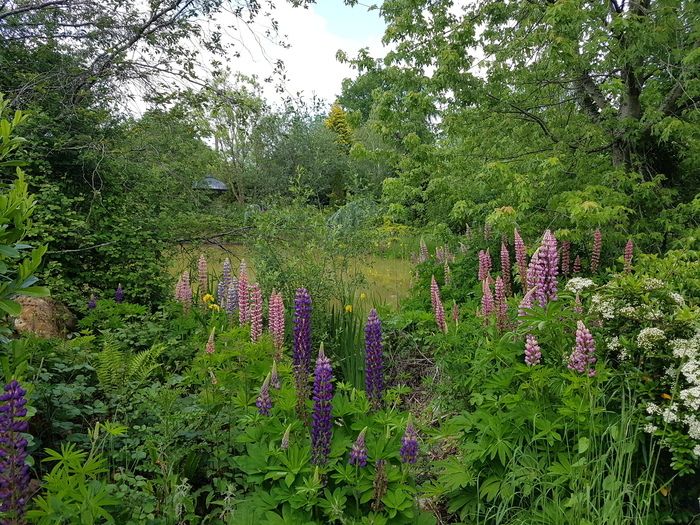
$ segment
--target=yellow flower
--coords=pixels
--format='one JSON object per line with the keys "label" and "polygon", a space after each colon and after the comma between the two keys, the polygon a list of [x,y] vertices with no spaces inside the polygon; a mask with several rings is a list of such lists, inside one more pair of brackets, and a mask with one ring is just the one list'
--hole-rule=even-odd
{"label": "yellow flower", "polygon": [[666,393],[662,393],[660,397],[664,399],[668,400],[672,399],[672,396]]}
{"label": "yellow flower", "polygon": [[351,304],[347,304],[346,306],[345,304],[345,312],[348,313],[352,313],[353,309],[352,305]]}
{"label": "yellow flower", "polygon": [[218,312],[221,309],[219,305],[214,303],[208,305],[208,308]]}
{"label": "yellow flower", "polygon": [[365,293],[363,291],[360,295],[360,300],[365,300],[367,297]]}
{"label": "yellow flower", "polygon": [[213,295],[207,293],[202,297],[202,301],[205,303],[209,303],[213,302],[215,298],[214,297]]}

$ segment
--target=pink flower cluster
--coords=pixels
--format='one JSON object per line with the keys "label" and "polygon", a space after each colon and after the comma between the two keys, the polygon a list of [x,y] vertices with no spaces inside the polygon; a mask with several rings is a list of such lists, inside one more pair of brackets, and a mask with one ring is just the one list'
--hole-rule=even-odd
{"label": "pink flower cluster", "polygon": [[569,358],[568,368],[582,374],[586,373],[591,377],[595,376],[596,372],[594,366],[597,360],[595,356],[595,342],[590,332],[582,321],[578,321],[576,333],[576,344]]}
{"label": "pink flower cluster", "polygon": [[175,299],[182,304],[185,311],[189,311],[192,303],[193,292],[190,283],[190,277],[188,271],[183,272],[178,281],[175,290]]}
{"label": "pink flower cluster", "polygon": [[478,254],[479,264],[479,270],[478,277],[479,281],[483,281],[488,278],[490,278],[490,274],[492,267],[492,263],[489,251],[487,249],[486,251],[480,250]]}
{"label": "pink flower cluster", "polygon": [[441,300],[439,287],[434,276],[432,276],[431,285],[431,302],[437,326],[442,332],[447,333],[447,327],[444,308]]}
{"label": "pink flower cluster", "polygon": [[269,300],[269,328],[275,349],[276,360],[281,357],[282,349],[284,343],[285,327],[284,305],[282,295],[273,290]]}
{"label": "pink flower cluster", "polygon": [[526,336],[525,353],[525,362],[528,366],[532,366],[540,364],[541,358],[541,350],[538,342],[534,335],[529,334]]}
{"label": "pink flower cluster", "polygon": [[249,286],[249,291],[248,295],[249,299],[249,312],[251,328],[250,332],[251,342],[257,342],[262,335],[263,321],[263,301],[261,289],[257,282]]}

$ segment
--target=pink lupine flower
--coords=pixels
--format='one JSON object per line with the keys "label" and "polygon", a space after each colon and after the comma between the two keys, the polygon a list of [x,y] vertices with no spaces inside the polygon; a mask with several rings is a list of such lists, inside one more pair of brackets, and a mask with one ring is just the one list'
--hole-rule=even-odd
{"label": "pink lupine flower", "polygon": [[528,366],[532,366],[540,364],[541,358],[541,350],[537,340],[533,335],[529,334],[526,336],[525,353],[525,362]]}
{"label": "pink lupine flower", "polygon": [[249,291],[247,267],[245,260],[242,260],[239,267],[238,290],[239,324],[243,325],[250,321],[249,304]]}
{"label": "pink lupine flower", "polygon": [[447,324],[446,324],[444,308],[441,300],[439,287],[434,276],[432,276],[431,285],[431,300],[436,323],[440,331],[447,333]]}
{"label": "pink lupine flower", "polygon": [[602,234],[600,229],[596,229],[594,233],[594,237],[593,246],[591,257],[591,273],[596,273],[599,267],[602,245]]}
{"label": "pink lupine flower", "polygon": [[205,257],[202,253],[198,260],[198,283],[199,287],[198,292],[199,296],[202,296],[208,293],[208,271],[207,262]]}
{"label": "pink lupine flower", "polygon": [[209,354],[211,354],[215,352],[215,328],[212,328],[206,345],[205,352]]}
{"label": "pink lupine flower", "polygon": [[511,295],[511,265],[509,252],[506,244],[502,241],[500,257],[501,265],[501,274],[503,281],[506,295]]}
{"label": "pink lupine flower", "polygon": [[541,267],[539,263],[539,247],[532,256],[527,270],[526,286],[525,289],[530,290],[535,289],[535,296],[537,296],[538,290],[538,284],[542,279],[541,271]]}
{"label": "pink lupine flower", "polygon": [[582,321],[578,321],[576,333],[576,344],[570,356],[569,361],[568,368],[582,374],[587,373],[591,378],[597,374],[594,368],[593,368],[597,360],[595,356],[595,342],[591,334]]}
{"label": "pink lupine flower", "polygon": [[573,273],[576,274],[580,273],[582,268],[582,264],[581,262],[580,255],[577,255],[574,262],[573,269]]}
{"label": "pink lupine flower", "polygon": [[540,278],[538,282],[538,298],[543,308],[548,302],[557,300],[557,279],[559,264],[557,248],[557,240],[550,230],[546,230],[543,236],[542,244],[539,251],[538,264],[540,268],[539,274]]}
{"label": "pink lupine flower", "polygon": [[626,244],[624,252],[624,269],[625,273],[630,273],[632,269],[632,262],[634,246],[633,242],[630,238]]}
{"label": "pink lupine flower", "polygon": [[535,287],[526,292],[524,296],[519,305],[518,314],[519,317],[523,317],[529,314],[529,310],[533,307],[534,301]]}
{"label": "pink lupine flower", "polygon": [[523,289],[524,290],[528,289],[527,283],[528,265],[526,247],[517,229],[514,229],[514,240],[516,264],[518,268],[518,271]]}
{"label": "pink lupine flower", "polygon": [[176,300],[182,304],[185,311],[189,311],[192,303],[192,295],[193,297],[192,289],[190,285],[190,279],[189,272],[185,271],[180,277],[177,284],[176,288],[175,295]]}
{"label": "pink lupine flower", "polygon": [[496,278],[495,289],[495,296],[494,307],[496,315],[496,324],[499,331],[502,332],[506,329],[508,324],[507,315],[507,305],[504,282],[500,276]]}
{"label": "pink lupine flower", "polygon": [[492,263],[489,251],[487,249],[486,251],[480,250],[478,254],[479,264],[479,270],[478,277],[480,282],[490,277],[490,272],[492,268]]}
{"label": "pink lupine flower", "polygon": [[257,282],[249,286],[249,312],[251,325],[251,329],[250,333],[251,337],[251,342],[257,342],[262,335],[263,323],[263,305],[262,292]]}
{"label": "pink lupine flower", "polygon": [[570,271],[570,259],[571,241],[563,241],[562,245],[561,266],[561,271],[563,275],[568,276]]}
{"label": "pink lupine flower", "polygon": [[493,313],[494,309],[494,299],[488,279],[484,279],[482,282],[482,289],[481,314],[484,318],[486,323],[488,323],[488,317]]}
{"label": "pink lupine flower", "polygon": [[285,327],[284,305],[282,295],[274,291],[273,291],[269,300],[269,329],[272,336],[275,351],[277,358],[281,357],[282,348],[284,343]]}

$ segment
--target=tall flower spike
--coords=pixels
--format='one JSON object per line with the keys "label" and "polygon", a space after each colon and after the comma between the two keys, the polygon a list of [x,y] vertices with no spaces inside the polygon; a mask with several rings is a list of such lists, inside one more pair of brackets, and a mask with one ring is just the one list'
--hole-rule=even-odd
{"label": "tall flower spike", "polygon": [[582,264],[581,262],[580,255],[577,255],[574,262],[573,269],[573,273],[576,274],[580,273],[582,268]]}
{"label": "tall flower spike", "polygon": [[97,304],[97,300],[94,294],[91,294],[91,295],[87,304],[87,308],[91,310],[96,308]]}
{"label": "tall flower spike", "polygon": [[514,234],[515,256],[522,287],[525,290],[529,289],[527,282],[528,282],[528,265],[526,247],[517,229],[515,229]]}
{"label": "tall flower spike", "polygon": [[281,383],[278,372],[277,367],[277,361],[273,359],[273,363],[271,371],[270,384],[273,388],[277,390],[281,389]]}
{"label": "tall flower spike", "polygon": [[569,361],[568,368],[582,374],[587,373],[590,377],[595,376],[596,372],[594,366],[597,360],[595,356],[595,342],[591,334],[582,321],[578,321],[576,333],[576,344],[570,356]]}
{"label": "tall flower spike", "polygon": [[485,324],[488,324],[488,319],[490,315],[494,312],[494,299],[489,282],[487,279],[482,281],[482,293],[481,310],[481,314],[484,319]]}
{"label": "tall flower spike", "polygon": [[239,267],[238,288],[238,298],[239,322],[241,326],[249,322],[250,321],[249,304],[249,287],[247,267],[245,260],[242,260]]}
{"label": "tall flower spike", "polygon": [[212,328],[205,348],[205,352],[209,354],[211,354],[215,352],[215,328]]}
{"label": "tall flower spike", "polygon": [[495,299],[494,304],[496,316],[496,324],[499,332],[504,332],[508,326],[507,311],[507,304],[505,290],[505,286],[501,277],[498,275],[495,285]]}
{"label": "tall flower spike", "polygon": [[321,466],[326,464],[330,450],[332,435],[332,399],[333,395],[332,372],[330,361],[325,355],[322,345],[320,346],[314,376],[313,399],[312,427],[311,432],[312,461],[313,465]]}
{"label": "tall flower spike", "polygon": [[501,268],[501,275],[502,277],[506,295],[511,295],[512,292],[511,287],[511,268],[510,255],[506,244],[502,241],[501,248],[500,256]]}
{"label": "tall flower spike", "polygon": [[538,291],[537,295],[541,306],[544,307],[548,302],[557,300],[557,280],[559,265],[559,261],[557,249],[557,240],[550,230],[546,230],[543,236],[543,239],[538,258],[539,272]]}
{"label": "tall flower spike", "polygon": [[308,396],[308,380],[311,364],[311,323],[312,303],[311,298],[307,290],[300,287],[296,292],[293,322],[293,353],[292,357],[297,399],[297,413],[300,419],[307,421],[306,403]]}
{"label": "tall flower spike", "polygon": [[450,286],[452,283],[452,277],[451,270],[448,263],[447,259],[445,259],[444,264],[444,281],[446,286]]}
{"label": "tall flower spike", "polygon": [[630,273],[632,269],[632,262],[634,246],[633,242],[630,238],[626,244],[624,252],[624,269],[625,273]]}
{"label": "tall flower spike", "polygon": [[564,276],[568,276],[570,272],[570,262],[571,242],[567,240],[562,242],[561,263],[561,272]]}
{"label": "tall flower spike", "polygon": [[270,416],[270,411],[272,407],[272,402],[269,391],[271,374],[270,376],[269,372],[261,387],[259,395],[256,400],[256,406],[260,415],[266,416]]}
{"label": "tall flower spike", "polygon": [[421,238],[420,242],[419,253],[419,262],[423,263],[427,261],[430,257],[428,249],[426,244],[424,240]]}
{"label": "tall flower spike", "polygon": [[382,336],[382,328],[381,321],[374,307],[370,312],[365,327],[365,383],[367,396],[370,402],[375,409],[379,409],[382,403],[384,387],[383,349]]}
{"label": "tall flower spike", "polygon": [[438,326],[439,330],[445,333],[447,332],[447,324],[446,324],[444,308],[441,300],[439,287],[434,276],[432,276],[431,285],[431,301],[433,306],[433,310],[437,326]]}
{"label": "tall flower spike", "polygon": [[574,308],[574,312],[578,314],[579,315],[583,314],[583,307],[581,299],[579,293],[576,293],[575,300]]}
{"label": "tall flower spike", "polygon": [[529,314],[529,310],[533,307],[535,290],[534,288],[527,291],[524,296],[519,305],[518,314],[519,317],[523,317]]}
{"label": "tall flower spike", "polygon": [[197,268],[198,270],[198,283],[199,287],[198,292],[199,298],[207,293],[208,293],[208,268],[207,261],[204,255],[202,253],[198,260]]}
{"label": "tall flower spike", "polygon": [[602,234],[600,229],[596,229],[594,233],[593,247],[591,257],[591,273],[597,273],[599,267],[602,245]]}
{"label": "tall flower spike", "polygon": [[115,302],[120,303],[124,302],[124,292],[121,283],[119,283],[118,286],[115,291]]}
{"label": "tall flower spike", "polygon": [[238,301],[238,281],[236,278],[232,278],[229,286],[227,290],[226,309],[227,315],[232,316],[237,311],[239,306]]}
{"label": "tall flower spike", "polygon": [[268,314],[269,322],[269,329],[272,336],[275,352],[275,359],[277,360],[281,359],[283,344],[284,346],[285,324],[284,305],[282,295],[273,290],[269,300],[269,310]]}
{"label": "tall flower spike", "polygon": [[540,364],[541,358],[541,350],[537,340],[532,334],[527,334],[526,338],[525,351],[525,362],[528,366],[532,366]]}
{"label": "tall flower spike", "polygon": [[416,463],[418,455],[418,449],[417,432],[409,416],[409,419],[403,436],[401,441],[402,445],[400,451],[401,461],[404,463],[412,464]]}
{"label": "tall flower spike", "polygon": [[5,385],[4,391],[0,396],[0,512],[4,517],[2,523],[13,524],[25,523],[24,519],[25,507],[29,499],[29,492],[30,474],[29,467],[26,463],[27,455],[27,441],[22,434],[28,430],[26,401],[25,396],[26,392],[16,380],[12,380],[9,384]]}
{"label": "tall flower spike", "polygon": [[491,224],[485,222],[483,231],[484,237],[486,241],[490,240],[492,232],[492,228]]}
{"label": "tall flower spike", "polygon": [[534,290],[534,298],[542,304],[541,298],[542,296],[542,284],[544,280],[543,270],[543,266],[540,262],[540,249],[538,248],[535,252],[530,260],[530,263],[528,267],[527,288],[529,290]]}
{"label": "tall flower spike", "polygon": [[263,301],[261,289],[258,283],[254,283],[249,286],[249,305],[251,325],[251,329],[250,333],[251,337],[251,342],[255,343],[260,339],[263,329]]}
{"label": "tall flower spike", "polygon": [[193,292],[190,283],[190,276],[189,272],[185,271],[181,276],[176,288],[176,299],[182,304],[185,311],[189,311],[192,303]]}
{"label": "tall flower spike", "polygon": [[232,267],[229,258],[226,258],[223,263],[223,267],[222,278],[223,283],[227,290],[231,286],[233,277],[232,272]]}
{"label": "tall flower spike", "polygon": [[459,323],[459,316],[460,318],[459,308],[458,304],[453,299],[453,304],[451,314],[452,320],[457,326]]}
{"label": "tall flower spike", "polygon": [[490,273],[492,268],[492,263],[489,251],[487,250],[485,251],[481,250],[478,255],[479,261],[479,272],[478,277],[480,282],[490,277]]}
{"label": "tall flower spike", "polygon": [[283,450],[287,450],[289,447],[290,435],[291,429],[291,425],[292,424],[288,425],[283,435],[281,440],[280,447]]}
{"label": "tall flower spike", "polygon": [[364,427],[362,431],[361,431],[352,447],[349,458],[349,464],[360,468],[366,466],[368,457],[365,440],[365,435],[368,427]]}
{"label": "tall flower spike", "polygon": [[217,285],[217,292],[216,299],[219,306],[225,309],[226,307],[227,293],[227,289],[226,289],[223,281],[219,281]]}

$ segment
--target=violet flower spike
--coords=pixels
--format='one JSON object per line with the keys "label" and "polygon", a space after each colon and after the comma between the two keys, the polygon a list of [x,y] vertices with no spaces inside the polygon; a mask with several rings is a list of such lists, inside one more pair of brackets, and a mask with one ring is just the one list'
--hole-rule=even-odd
{"label": "violet flower spike", "polygon": [[366,426],[360,433],[352,447],[349,458],[349,464],[361,468],[366,466],[368,457],[365,441],[365,435],[367,430]]}
{"label": "violet flower spike", "polygon": [[377,409],[381,408],[384,390],[383,344],[382,341],[382,328],[381,321],[374,307],[370,312],[365,327],[365,384],[367,396],[373,408]]}
{"label": "violet flower spike", "polygon": [[226,309],[227,314],[231,317],[235,313],[239,306],[238,301],[238,281],[236,278],[232,278],[227,290]]}
{"label": "violet flower spike", "polygon": [[481,310],[481,314],[484,319],[485,323],[488,324],[488,318],[494,311],[494,299],[488,279],[485,279],[482,283],[482,291]]}
{"label": "violet flower spike", "polygon": [[568,368],[582,374],[586,373],[590,377],[596,376],[596,372],[594,366],[597,360],[595,356],[595,342],[591,334],[582,321],[578,321],[576,333],[576,344],[570,356],[569,361]]}
{"label": "violet flower spike", "polygon": [[596,229],[594,233],[593,247],[591,257],[591,273],[596,274],[599,268],[602,246],[602,234],[600,229]]}
{"label": "violet flower spike", "polygon": [[501,274],[503,281],[506,295],[511,295],[512,292],[511,287],[511,268],[510,255],[506,244],[502,241],[501,248],[500,256],[501,268]]}
{"label": "violet flower spike", "polygon": [[409,418],[405,431],[401,441],[402,445],[400,450],[401,462],[409,464],[415,464],[418,456],[418,449],[417,432],[412,422]]}
{"label": "violet flower spike", "polygon": [[314,376],[313,399],[312,426],[311,430],[312,464],[322,466],[326,464],[330,450],[332,435],[332,409],[333,387],[332,381],[333,377],[330,361],[325,355],[322,345],[320,346]]}
{"label": "violet flower spike", "polygon": [[535,290],[534,288],[527,291],[524,296],[519,305],[518,314],[519,317],[523,317],[529,315],[529,310],[533,307],[534,303],[534,298]]}
{"label": "violet flower spike", "polygon": [[91,310],[95,309],[97,305],[97,300],[94,294],[91,294],[90,298],[87,304],[87,308]]}
{"label": "violet flower spike", "polygon": [[29,499],[30,470],[26,463],[27,457],[27,441],[22,434],[28,430],[26,399],[26,390],[22,388],[18,381],[14,380],[4,386],[4,391],[0,396],[0,512],[4,517],[2,523],[13,524],[25,523],[24,519],[25,507]]}
{"label": "violet flower spike", "polygon": [[270,376],[269,372],[261,387],[259,395],[256,400],[256,406],[260,415],[266,416],[270,416],[270,411],[272,407],[272,401],[270,395],[269,389],[270,385]]}
{"label": "violet flower spike", "polygon": [[507,311],[507,303],[505,291],[505,286],[501,277],[502,276],[498,276],[495,285],[495,293],[494,308],[496,315],[496,325],[499,331],[500,332],[504,332],[508,326]]}
{"label": "violet flower spike", "polygon": [[231,285],[233,276],[231,263],[228,257],[223,262],[222,280],[225,287],[227,290]]}
{"label": "violet flower spike", "polygon": [[484,251],[482,250],[478,252],[479,265],[479,269],[478,278],[480,282],[490,277],[490,273],[492,268],[492,263],[489,251],[488,250]]}
{"label": "violet flower spike", "polygon": [[532,334],[527,334],[526,338],[525,351],[525,361],[526,365],[531,366],[535,365],[540,364],[541,358],[541,350],[537,340]]}
{"label": "violet flower spike", "polygon": [[431,285],[431,301],[433,306],[433,310],[437,326],[442,332],[447,333],[447,325],[445,319],[445,314],[443,305],[441,300],[439,287],[434,276],[432,276]]}
{"label": "violet flower spike", "polygon": [[217,285],[217,289],[216,298],[217,302],[221,308],[226,308],[227,290],[223,281],[219,281]]}
{"label": "violet flower spike", "polygon": [[251,342],[255,343],[261,338],[263,327],[263,302],[261,289],[258,283],[255,283],[249,286],[249,306],[251,330],[250,331]]}
{"label": "violet flower spike", "polygon": [[548,302],[557,300],[557,288],[558,284],[557,280],[559,265],[559,261],[557,249],[557,240],[550,230],[546,230],[543,236],[543,240],[539,252],[538,262],[539,268],[538,297],[543,308]]}
{"label": "violet flower spike", "polygon": [[118,303],[122,303],[124,300],[124,292],[121,283],[119,283],[118,286],[115,291],[115,302]]}
{"label": "violet flower spike", "polygon": [[297,401],[296,408],[298,417],[307,422],[306,401],[309,395],[308,379],[311,365],[311,325],[312,303],[311,298],[307,290],[301,287],[296,291],[293,321],[293,352],[292,357]]}
{"label": "violet flower spike", "polygon": [[528,282],[528,265],[526,247],[517,229],[515,229],[514,234],[515,256],[519,274],[523,290],[529,289]]}

